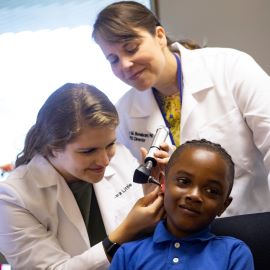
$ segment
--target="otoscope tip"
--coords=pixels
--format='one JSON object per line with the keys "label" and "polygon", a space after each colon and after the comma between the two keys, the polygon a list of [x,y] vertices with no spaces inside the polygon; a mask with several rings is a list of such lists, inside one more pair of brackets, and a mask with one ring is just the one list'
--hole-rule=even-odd
{"label": "otoscope tip", "polygon": [[151,176],[149,176],[148,181],[148,183],[153,183],[159,186],[161,186],[160,182],[153,177]]}

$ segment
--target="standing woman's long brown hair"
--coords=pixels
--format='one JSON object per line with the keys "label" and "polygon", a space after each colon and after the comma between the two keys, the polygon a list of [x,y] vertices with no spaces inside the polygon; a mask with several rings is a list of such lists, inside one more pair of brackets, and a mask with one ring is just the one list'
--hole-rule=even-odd
{"label": "standing woman's long brown hair", "polygon": [[[93,29],[92,36],[95,41],[98,36],[107,42],[116,43],[129,41],[139,37],[138,33],[134,29],[138,28],[143,29],[150,33],[153,37],[155,34],[157,26],[162,26],[159,20],[155,14],[144,5],[134,1],[120,1],[111,4],[104,8],[98,15],[94,24]],[[178,42],[184,46],[189,49],[197,49],[201,47],[193,41],[189,40],[179,40]],[[168,45],[171,50],[170,45],[175,42],[167,36]]]}

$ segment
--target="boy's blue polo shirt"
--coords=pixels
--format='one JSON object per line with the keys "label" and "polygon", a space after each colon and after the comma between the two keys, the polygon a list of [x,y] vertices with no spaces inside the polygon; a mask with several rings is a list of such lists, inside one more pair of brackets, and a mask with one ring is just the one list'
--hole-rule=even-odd
{"label": "boy's blue polo shirt", "polygon": [[127,269],[134,270],[138,269],[145,270],[162,270],[166,269],[189,270],[195,270],[199,269],[206,270],[254,270],[253,258],[250,250],[245,243],[232,237],[224,236],[216,236],[210,233],[209,228],[185,238],[178,239],[168,232],[165,225],[165,221],[161,221],[157,226],[153,235],[147,238],[127,243],[122,245],[114,256],[112,262],[110,270],[122,270]]}

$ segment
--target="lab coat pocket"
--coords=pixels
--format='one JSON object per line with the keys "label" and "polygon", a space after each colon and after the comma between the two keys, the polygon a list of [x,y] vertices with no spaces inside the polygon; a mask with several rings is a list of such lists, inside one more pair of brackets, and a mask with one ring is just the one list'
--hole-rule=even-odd
{"label": "lab coat pocket", "polygon": [[254,153],[254,145],[252,137],[252,133],[242,116],[241,112],[236,108],[234,109],[207,125],[203,127],[199,130],[199,137],[204,138],[211,141],[215,143],[219,143],[231,156],[236,166],[235,171],[235,177],[237,178],[246,172],[252,173],[252,162]]}

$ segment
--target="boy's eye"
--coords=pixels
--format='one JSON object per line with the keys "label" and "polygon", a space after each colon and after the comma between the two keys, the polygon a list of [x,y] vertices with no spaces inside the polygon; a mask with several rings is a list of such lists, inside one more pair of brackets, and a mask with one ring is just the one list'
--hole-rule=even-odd
{"label": "boy's eye", "polygon": [[178,178],[177,179],[177,183],[181,185],[187,185],[190,181],[188,178],[180,177]]}
{"label": "boy's eye", "polygon": [[220,195],[221,193],[221,192],[218,188],[208,187],[204,190],[209,194],[212,195]]}

